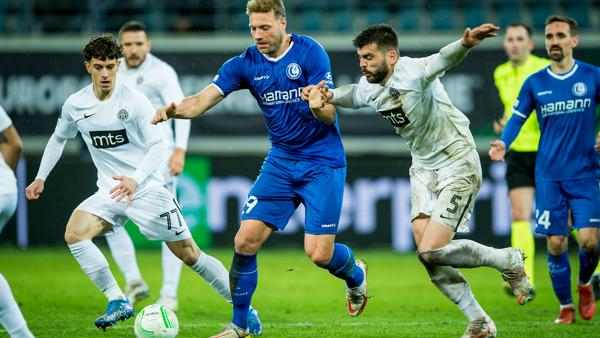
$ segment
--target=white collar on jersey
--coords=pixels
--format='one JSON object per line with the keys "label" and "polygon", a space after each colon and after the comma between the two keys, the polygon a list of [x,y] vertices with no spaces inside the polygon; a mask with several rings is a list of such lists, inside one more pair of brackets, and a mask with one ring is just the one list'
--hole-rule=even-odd
{"label": "white collar on jersey", "polygon": [[563,80],[568,78],[574,74],[577,70],[578,69],[578,65],[576,62],[573,67],[568,72],[561,74],[557,74],[552,71],[550,66],[546,69],[547,73],[553,77],[559,80]]}
{"label": "white collar on jersey", "polygon": [[[279,56],[275,58],[270,57],[262,53],[261,54],[268,60],[274,62],[276,62],[282,59],[292,48],[294,43],[293,38],[290,44],[286,50]],[[290,39],[292,38],[290,34]]]}

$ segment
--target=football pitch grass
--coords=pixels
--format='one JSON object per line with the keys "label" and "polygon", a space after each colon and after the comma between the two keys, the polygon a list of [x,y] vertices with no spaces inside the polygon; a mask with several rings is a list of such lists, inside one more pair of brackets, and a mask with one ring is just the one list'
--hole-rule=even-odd
{"label": "football pitch grass", "polygon": [[[277,250],[264,249],[259,255],[259,284],[252,303],[260,313],[263,324],[263,337],[460,337],[467,326],[467,321],[454,305],[444,298],[430,282],[427,275],[414,254],[396,254],[386,250],[357,250],[358,256],[369,264],[369,287],[370,299],[364,314],[352,319],[345,310],[344,283],[333,277],[325,270],[317,268],[305,257],[301,249]],[[121,322],[103,332],[95,328],[93,322],[105,309],[106,299],[86,277],[65,246],[59,248],[20,250],[0,248],[0,272],[6,277],[34,335],[41,337],[133,337],[133,319]],[[545,262],[545,255],[537,254],[537,299],[521,307],[503,292],[500,274],[491,268],[462,269],[481,305],[494,320],[498,330],[498,337],[600,337],[600,315],[588,322],[578,317],[574,325],[562,326],[551,323],[558,313],[558,303],[552,292]],[[184,266],[179,292],[180,307],[177,315],[180,325],[180,337],[206,337],[215,333],[228,323],[231,317],[231,307],[192,271]],[[143,275],[151,288],[151,297],[135,305],[136,313],[158,297],[162,275],[159,251],[138,251],[138,260]],[[229,268],[231,257],[231,250],[208,250]],[[109,262],[119,284],[123,287],[123,279],[110,258]],[[574,279],[579,264],[573,255],[571,260]],[[8,334],[0,328],[0,338]]]}

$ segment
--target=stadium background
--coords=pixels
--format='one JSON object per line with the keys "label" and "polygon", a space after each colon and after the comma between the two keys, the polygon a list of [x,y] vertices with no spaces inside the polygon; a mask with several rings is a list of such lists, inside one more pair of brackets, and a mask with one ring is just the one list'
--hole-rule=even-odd
{"label": "stadium background", "polygon": [[[175,67],[185,94],[193,94],[210,82],[219,66],[230,57],[238,54],[252,43],[242,1],[222,0],[151,1],[147,0],[100,0],[74,1],[0,0],[0,104],[6,109],[24,139],[25,152],[18,173],[22,193],[24,184],[34,178],[43,149],[66,97],[90,82],[82,64],[81,49],[92,34],[107,31],[115,33],[124,22],[135,19],[148,25],[154,53]],[[576,53],[576,58],[595,64],[600,56],[600,1],[573,1],[509,0],[454,1],[436,0],[399,1],[367,0],[332,0],[307,4],[303,0],[287,0],[288,32],[308,34],[320,41],[329,53],[336,86],[357,81],[360,74],[351,41],[353,35],[368,24],[388,21],[400,32],[400,55],[421,56],[436,52],[440,47],[459,38],[464,27],[490,21],[504,27],[510,22],[521,21],[533,26],[537,55],[545,56],[542,33],[544,19],[551,13],[567,14],[576,18],[581,26],[581,44]],[[180,197],[184,212],[197,240],[204,245],[229,247],[239,222],[239,211],[268,147],[265,125],[258,107],[247,91],[233,94],[201,119],[193,122],[185,173],[181,178]],[[414,250],[410,222],[408,169],[410,160],[405,144],[377,114],[366,109],[357,111],[345,110],[340,111],[340,123],[348,159],[348,177],[338,238],[357,247],[391,248],[396,251]],[[493,138],[490,122],[501,115],[501,106],[492,79],[494,67],[505,61],[501,37],[486,42],[471,53],[461,64],[441,78],[453,102],[469,117],[482,159],[484,180],[477,204],[470,237],[486,244],[505,245],[509,244],[510,216],[503,164],[491,163],[486,154],[489,141]],[[22,247],[63,245],[64,226],[73,208],[95,190],[95,171],[81,139],[69,142],[62,159],[48,180],[43,199],[29,204],[22,197],[16,215],[0,236],[0,243]],[[273,236],[269,246],[301,246],[303,213],[300,208],[284,233]],[[153,245],[140,240],[141,245]]]}

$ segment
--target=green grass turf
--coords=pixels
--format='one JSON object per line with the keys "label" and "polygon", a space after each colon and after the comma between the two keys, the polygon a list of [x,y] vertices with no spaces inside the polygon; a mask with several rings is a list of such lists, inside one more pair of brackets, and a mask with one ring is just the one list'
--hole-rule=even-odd
{"label": "green grass turf", "polygon": [[[264,328],[264,337],[460,337],[468,323],[462,314],[434,288],[414,254],[399,255],[386,250],[370,251],[358,250],[358,255],[369,263],[369,291],[371,298],[365,311],[358,319],[347,316],[344,300],[344,283],[312,265],[300,249],[286,250],[266,250],[259,255],[259,284],[252,303],[260,312]],[[66,247],[23,251],[0,249],[0,270],[8,280],[33,333],[40,337],[133,337],[133,319],[120,323],[103,333],[93,326],[94,319],[105,309],[106,299],[85,276]],[[579,317],[574,325],[560,326],[551,323],[558,311],[558,303],[552,292],[543,255],[537,255],[537,284],[538,296],[535,301],[522,307],[502,292],[500,273],[488,268],[463,270],[479,302],[494,320],[498,329],[498,337],[600,337],[600,323],[598,317],[590,321],[583,321]],[[177,314],[180,325],[180,337],[205,337],[215,333],[231,319],[231,308],[192,271],[184,267],[180,288],[180,308]],[[158,251],[139,251],[138,258],[142,272],[152,290],[151,298],[136,305],[137,311],[157,298],[161,281],[160,258]],[[210,250],[212,254],[229,266],[231,250]],[[121,286],[123,281],[113,262],[108,260]],[[0,328],[0,337],[8,336]],[[572,266],[579,266],[572,256]]]}

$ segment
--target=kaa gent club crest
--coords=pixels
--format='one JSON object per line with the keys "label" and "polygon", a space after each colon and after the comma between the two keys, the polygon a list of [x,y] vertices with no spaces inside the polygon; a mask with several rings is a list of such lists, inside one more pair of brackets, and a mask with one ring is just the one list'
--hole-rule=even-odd
{"label": "kaa gent club crest", "polygon": [[127,119],[129,115],[128,111],[124,108],[121,108],[118,112],[118,119],[122,121],[128,120]]}
{"label": "kaa gent club crest", "polygon": [[301,75],[301,69],[299,65],[295,63],[292,63],[288,65],[286,69],[286,74],[289,79],[294,80],[298,79]]}

